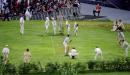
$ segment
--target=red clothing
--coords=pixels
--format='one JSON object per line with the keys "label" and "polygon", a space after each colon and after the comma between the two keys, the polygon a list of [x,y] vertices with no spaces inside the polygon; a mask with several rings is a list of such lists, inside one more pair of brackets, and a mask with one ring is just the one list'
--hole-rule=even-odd
{"label": "red clothing", "polygon": [[96,5],[96,11],[100,11],[101,10],[101,6],[100,5]]}

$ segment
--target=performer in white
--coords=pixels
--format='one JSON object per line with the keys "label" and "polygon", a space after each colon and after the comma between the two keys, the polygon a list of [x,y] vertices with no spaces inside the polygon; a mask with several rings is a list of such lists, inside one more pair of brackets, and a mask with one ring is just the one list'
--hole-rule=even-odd
{"label": "performer in white", "polygon": [[53,27],[54,35],[56,34],[56,29],[57,25],[56,21],[52,16],[52,23]]}
{"label": "performer in white", "polygon": [[79,24],[78,26],[77,22],[75,22],[74,27],[74,33],[76,37],[78,34],[78,28]]}
{"label": "performer in white", "polygon": [[116,31],[118,26],[118,20],[115,20],[113,23],[113,29],[112,27],[111,31]]}
{"label": "performer in white", "polygon": [[101,56],[101,59],[103,59],[102,52],[102,50],[98,47],[95,48],[95,54],[96,52],[95,57],[94,59],[97,60],[97,57],[100,56]]}
{"label": "performer in white", "polygon": [[50,23],[48,22],[50,21],[48,16],[47,18],[46,16],[45,26],[47,34],[48,32],[48,28]]}
{"label": "performer in white", "polygon": [[66,36],[63,42],[65,55],[68,55],[69,49],[69,44],[71,41],[69,37],[69,35],[67,35],[67,38]]}
{"label": "performer in white", "polygon": [[26,49],[26,51],[24,53],[24,63],[29,63],[31,59],[31,54],[29,50],[30,49]]}
{"label": "performer in white", "polygon": [[2,51],[4,63],[6,64],[7,60],[8,60],[8,56],[10,51],[7,44],[6,46],[5,44],[5,46]]}
{"label": "performer in white", "polygon": [[124,24],[121,19],[118,21],[118,25],[120,28],[121,26],[124,31],[125,28]]}
{"label": "performer in white", "polygon": [[20,22],[20,32],[23,36],[24,32],[24,17],[21,13]]}
{"label": "performer in white", "polygon": [[25,13],[26,19],[26,20],[30,20],[32,15],[31,14],[29,11],[29,7],[28,6]]}
{"label": "performer in white", "polygon": [[60,34],[64,34],[64,30],[63,23],[64,17],[60,12],[57,18],[58,18],[58,26]]}
{"label": "performer in white", "polygon": [[122,41],[122,48],[126,49],[125,50],[125,56],[128,57],[128,50],[130,47],[129,43],[127,41],[123,40]]}
{"label": "performer in white", "polygon": [[74,48],[72,48],[69,54],[69,55],[71,59],[75,59],[76,57],[77,55],[78,57],[78,53],[76,49]]}

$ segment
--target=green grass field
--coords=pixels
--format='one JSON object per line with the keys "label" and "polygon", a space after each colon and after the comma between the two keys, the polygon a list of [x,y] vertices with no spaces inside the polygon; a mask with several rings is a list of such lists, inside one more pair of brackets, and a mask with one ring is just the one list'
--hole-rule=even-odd
{"label": "green grass field", "polygon": [[[104,60],[112,60],[115,58],[123,57],[125,56],[124,51],[119,45],[117,41],[117,33],[115,32],[110,31],[112,27],[112,22],[110,21],[104,21],[100,20],[90,21],[85,20],[83,21],[77,21],[79,24],[79,32],[77,37],[76,38],[73,34],[73,27],[74,21],[70,21],[72,32],[72,33],[71,37],[72,41],[70,45],[70,48],[74,47],[78,50],[79,54],[78,58],[74,60],[73,60],[68,57],[64,56],[64,50],[63,45],[62,43],[65,36],[59,36],[61,35],[53,36],[52,25],[50,25],[50,30],[48,34],[46,33],[43,25],[44,23],[44,21],[25,21],[25,33],[24,35],[20,35],[19,25],[19,21],[9,21],[11,22],[4,21],[6,22],[0,21],[0,54],[2,54],[1,52],[4,46],[7,44],[9,45],[10,51],[9,58],[10,62],[11,62],[15,64],[19,64],[23,62],[23,54],[26,48],[29,48],[32,54],[32,58],[31,62],[35,62],[39,61],[44,64],[48,62],[60,62],[58,63],[67,62],[65,61],[74,63],[77,62],[86,62],[86,61],[94,59],[95,51],[94,53],[95,46],[99,46],[102,50],[103,52],[103,56]],[[126,27],[125,36],[128,42],[130,42],[130,29],[130,25],[126,24]],[[129,55],[130,57],[130,52]]]}

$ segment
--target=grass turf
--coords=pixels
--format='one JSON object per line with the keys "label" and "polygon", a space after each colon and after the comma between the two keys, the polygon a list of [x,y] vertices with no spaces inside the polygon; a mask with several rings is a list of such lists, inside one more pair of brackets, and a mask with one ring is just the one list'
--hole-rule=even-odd
{"label": "grass turf", "polygon": [[[74,21],[69,21],[69,22],[71,25],[71,37],[72,41],[70,45],[70,48],[74,47],[78,50],[79,54],[78,58],[74,60],[72,60],[68,57],[64,56],[64,50],[63,45],[62,43],[65,36],[61,36],[57,35],[58,36],[53,36],[52,26],[51,24],[49,30],[50,28],[48,35],[46,32],[45,34],[44,21],[38,21],[34,20],[30,21],[25,21],[25,33],[24,35],[20,35],[19,25],[19,21],[14,21],[10,21],[9,22],[5,21],[0,21],[0,51],[7,43],[9,45],[10,51],[9,58],[10,62],[15,63],[13,64],[18,64],[22,62],[23,62],[23,54],[26,48],[29,48],[31,53],[32,53],[32,57],[31,62],[35,62],[39,61],[44,64],[48,62],[60,62],[58,63],[67,62],[73,62],[71,63],[80,62],[86,62],[86,61],[94,59],[95,51],[94,53],[95,46],[99,46],[102,50],[103,52],[103,56],[104,60],[113,60],[114,58],[123,57],[125,56],[124,51],[119,45],[117,41],[117,33],[115,32],[110,31],[112,27],[112,22],[110,21],[94,20],[96,21],[87,20],[81,21],[77,21],[79,25],[79,32],[77,37],[76,38],[73,34],[73,27]],[[127,41],[130,42],[130,33],[129,35],[130,30],[128,30],[130,27],[127,23],[126,25],[126,31],[124,32],[126,37]],[[64,23],[64,28],[65,26],[65,21]],[[0,52],[0,54],[2,54],[1,51]]]}

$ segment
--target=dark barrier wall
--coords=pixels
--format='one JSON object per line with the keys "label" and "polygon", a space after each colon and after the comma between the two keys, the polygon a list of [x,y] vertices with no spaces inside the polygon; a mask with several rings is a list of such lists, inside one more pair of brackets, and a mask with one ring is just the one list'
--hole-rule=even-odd
{"label": "dark barrier wall", "polygon": [[130,0],[78,0],[81,2],[87,3],[89,1],[108,1],[106,3],[112,4],[113,5],[119,8],[127,10],[130,10]]}

